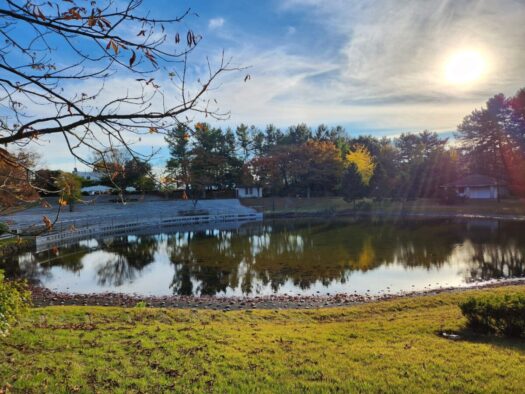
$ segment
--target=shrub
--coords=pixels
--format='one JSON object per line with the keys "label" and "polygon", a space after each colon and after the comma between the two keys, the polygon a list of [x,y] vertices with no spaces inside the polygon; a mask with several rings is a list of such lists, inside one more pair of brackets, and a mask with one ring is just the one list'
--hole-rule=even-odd
{"label": "shrub", "polygon": [[136,303],[135,308],[145,308],[147,307],[147,303],[144,301],[140,301]]}
{"label": "shrub", "polygon": [[30,303],[30,294],[24,282],[8,282],[4,280],[4,276],[2,271],[0,271],[0,336],[4,336],[8,333],[9,329],[18,319],[22,314],[26,312]]}
{"label": "shrub", "polygon": [[9,227],[6,223],[2,222],[0,222],[0,235],[1,235],[8,232],[9,231]]}
{"label": "shrub", "polygon": [[474,331],[485,333],[502,335],[516,337],[525,337],[525,294],[520,294],[514,293],[503,295],[486,295],[469,298],[460,304],[460,308],[463,314],[468,320],[468,327]]}
{"label": "shrub", "polygon": [[356,202],[355,207],[357,210],[362,211],[368,211],[372,210],[373,206],[373,200],[369,198],[364,198]]}

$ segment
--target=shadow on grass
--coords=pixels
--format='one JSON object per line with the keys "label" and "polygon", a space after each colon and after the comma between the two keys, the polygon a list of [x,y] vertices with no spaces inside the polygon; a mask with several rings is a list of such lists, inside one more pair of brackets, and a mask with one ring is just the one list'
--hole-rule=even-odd
{"label": "shadow on grass", "polygon": [[482,334],[465,327],[459,330],[440,330],[435,333],[444,340],[482,344],[486,344],[516,351],[525,354],[525,338],[513,337],[507,337],[494,334]]}

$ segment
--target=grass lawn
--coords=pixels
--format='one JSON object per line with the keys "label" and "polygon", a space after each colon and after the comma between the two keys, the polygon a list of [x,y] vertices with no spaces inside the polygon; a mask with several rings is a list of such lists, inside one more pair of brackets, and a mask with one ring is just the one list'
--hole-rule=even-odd
{"label": "grass lawn", "polygon": [[[383,201],[373,202],[370,212],[384,212],[394,214],[402,212],[409,213],[447,214],[482,215],[496,215],[525,216],[525,201],[517,199],[505,199],[499,202],[495,201],[470,200],[457,205],[444,205],[437,200],[427,199],[420,199],[412,201]],[[342,197],[300,198],[275,197],[277,198],[244,199],[240,200],[244,205],[252,207],[266,213],[294,213],[321,212],[333,212],[352,211],[353,204],[344,201]]]}
{"label": "grass lawn", "polygon": [[[69,307],[34,308],[10,336],[0,339],[0,388],[10,392],[145,392],[305,392],[450,392],[523,392],[525,371],[525,341],[469,335],[463,332],[463,340],[453,341],[437,336],[439,329],[461,331],[464,321],[457,305],[457,301],[479,290],[380,302],[349,307],[309,310],[229,312],[139,308]],[[525,292],[525,287],[513,286],[480,291],[489,292]]]}

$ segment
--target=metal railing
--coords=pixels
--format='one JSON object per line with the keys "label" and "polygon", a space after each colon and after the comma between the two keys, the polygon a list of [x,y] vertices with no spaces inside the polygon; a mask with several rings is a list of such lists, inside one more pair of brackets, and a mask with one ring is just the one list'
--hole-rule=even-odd
{"label": "metal railing", "polygon": [[164,215],[159,215],[158,217],[131,215],[122,215],[102,218],[104,220],[96,220],[102,217],[93,217],[67,220],[57,223],[51,231],[36,237],[36,244],[55,242],[59,242],[68,239],[79,239],[91,236],[97,234],[105,234],[120,233],[146,227],[165,227],[195,223],[227,222],[228,221],[243,221],[262,220],[263,214],[256,212],[244,212],[236,213],[229,210],[214,210],[214,212],[206,215],[187,216],[173,215],[168,216]]}

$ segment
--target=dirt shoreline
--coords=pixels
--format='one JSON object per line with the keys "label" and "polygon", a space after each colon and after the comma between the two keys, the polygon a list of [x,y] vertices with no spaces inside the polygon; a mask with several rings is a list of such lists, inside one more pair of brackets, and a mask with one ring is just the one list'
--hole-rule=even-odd
{"label": "dirt shoreline", "polygon": [[508,286],[525,286],[525,278],[498,280],[487,282],[481,282],[462,287],[450,287],[421,291],[376,295],[342,294],[306,296],[278,295],[272,296],[244,297],[184,296],[148,296],[130,295],[121,293],[75,294],[55,292],[39,286],[30,286],[34,306],[38,307],[67,305],[90,306],[135,307],[139,304],[148,307],[221,310],[225,311],[236,310],[267,309],[315,309],[319,308],[347,306],[394,299],[435,295],[443,293],[462,292],[470,290]]}

